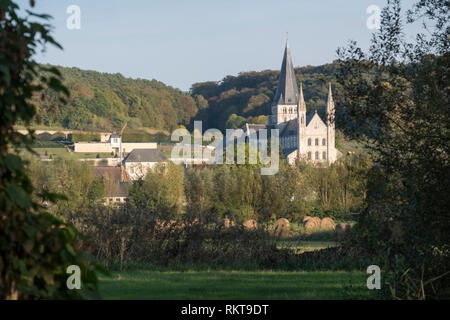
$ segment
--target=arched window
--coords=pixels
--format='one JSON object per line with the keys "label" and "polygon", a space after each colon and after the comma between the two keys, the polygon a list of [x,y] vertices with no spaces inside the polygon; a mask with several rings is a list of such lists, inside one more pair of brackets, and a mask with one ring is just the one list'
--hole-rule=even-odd
{"label": "arched window", "polygon": [[323,160],[326,160],[327,158],[326,152],[323,152],[322,157]]}
{"label": "arched window", "polygon": [[301,124],[304,124],[304,117],[302,114],[301,119]]}
{"label": "arched window", "polygon": [[322,140],[322,145],[325,146],[326,144],[326,140],[324,137]]}
{"label": "arched window", "polygon": [[318,146],[319,144],[319,140],[317,137],[315,140],[315,145]]}
{"label": "arched window", "polygon": [[318,160],[319,160],[319,153],[317,150],[315,153],[315,159]]}
{"label": "arched window", "polygon": [[287,111],[286,108],[283,108],[283,113],[285,113],[286,115]]}
{"label": "arched window", "polygon": [[308,146],[311,146],[311,138],[309,138],[308,141]]}
{"label": "arched window", "polygon": [[311,152],[308,152],[308,159],[311,160]]}

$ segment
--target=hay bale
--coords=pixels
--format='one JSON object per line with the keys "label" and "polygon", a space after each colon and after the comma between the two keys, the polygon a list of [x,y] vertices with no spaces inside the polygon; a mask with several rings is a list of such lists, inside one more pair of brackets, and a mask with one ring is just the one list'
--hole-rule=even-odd
{"label": "hay bale", "polygon": [[276,237],[287,236],[289,232],[290,226],[290,225],[289,221],[285,218],[279,218],[275,223],[275,227],[274,236]]}
{"label": "hay bale", "polygon": [[317,217],[314,217],[309,219],[303,224],[304,228],[308,230],[311,229],[315,229],[320,228],[321,219]]}
{"label": "hay bale", "polygon": [[303,225],[304,224],[310,219],[312,218],[309,216],[305,216],[302,221]]}
{"label": "hay bale", "polygon": [[330,218],[324,218],[321,220],[320,227],[322,229],[335,229],[335,225],[334,221]]}
{"label": "hay bale", "polygon": [[256,229],[258,226],[256,220],[252,219],[248,220],[243,223],[244,228],[248,229],[249,230]]}

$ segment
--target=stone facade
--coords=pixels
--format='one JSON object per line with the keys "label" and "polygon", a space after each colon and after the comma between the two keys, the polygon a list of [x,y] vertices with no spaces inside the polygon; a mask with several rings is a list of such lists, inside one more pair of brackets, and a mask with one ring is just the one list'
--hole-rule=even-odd
{"label": "stone facade", "polygon": [[280,129],[280,143],[283,153],[290,164],[294,164],[297,159],[302,159],[316,163],[323,162],[332,163],[336,161],[338,152],[335,147],[335,127],[334,123],[335,109],[334,103],[332,95],[331,82],[329,85],[326,119],[324,120],[316,113],[308,115],[303,95],[302,83],[298,89],[293,65],[291,59],[289,44],[287,42],[276,93],[272,106],[272,114],[268,118],[268,127]]}

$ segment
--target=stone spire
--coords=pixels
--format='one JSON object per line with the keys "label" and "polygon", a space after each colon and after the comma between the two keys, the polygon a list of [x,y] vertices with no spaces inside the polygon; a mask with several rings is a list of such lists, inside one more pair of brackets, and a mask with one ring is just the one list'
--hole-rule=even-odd
{"label": "stone spire", "polygon": [[304,99],[303,93],[302,82],[300,82],[299,99],[298,105],[300,110],[302,110],[306,111],[306,105]]}
{"label": "stone spire", "polygon": [[289,43],[286,40],[286,45],[284,53],[283,60],[280,72],[277,88],[274,99],[274,105],[278,104],[295,105],[298,103],[298,91],[296,78],[294,68],[292,62]]}
{"label": "stone spire", "polygon": [[305,151],[306,145],[306,105],[303,94],[302,82],[300,82],[300,86],[298,102],[297,109],[297,126],[298,130],[297,135],[297,158],[300,160],[306,153],[306,149]]}
{"label": "stone spire", "polygon": [[337,156],[335,146],[335,107],[333,99],[331,85],[331,81],[329,84],[329,90],[327,106],[327,120],[326,125],[327,123],[327,159],[328,163],[332,163],[336,160]]}
{"label": "stone spire", "polygon": [[[329,89],[327,105],[327,125],[332,125],[334,128],[334,121],[335,107],[333,98],[332,93],[331,82],[329,82]],[[330,119],[331,121],[333,123],[330,123]]]}

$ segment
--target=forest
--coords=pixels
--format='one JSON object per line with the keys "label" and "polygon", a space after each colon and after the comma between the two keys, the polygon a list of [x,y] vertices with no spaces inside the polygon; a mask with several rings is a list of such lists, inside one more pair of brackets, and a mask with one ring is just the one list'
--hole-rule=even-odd
{"label": "forest", "polygon": [[[156,80],[133,79],[127,78],[120,74],[112,74],[83,70],[76,68],[57,67],[63,78],[63,82],[70,92],[66,106],[58,103],[55,92],[47,88],[42,95],[35,95],[33,100],[38,112],[34,121],[35,125],[90,131],[120,130],[125,120],[129,122],[128,127],[132,129],[152,128],[166,133],[182,125],[191,129],[194,120],[202,120],[204,128],[217,128],[221,130],[241,127],[245,122],[265,124],[276,88],[279,71],[267,70],[241,73],[235,76],[230,75],[217,82],[213,81],[194,83],[189,93],[166,85]],[[337,64],[333,63],[315,67],[310,66],[296,68],[297,80],[302,81],[308,112],[313,112],[317,109],[319,113],[323,112],[326,104],[327,90],[326,82],[335,80]]]}

